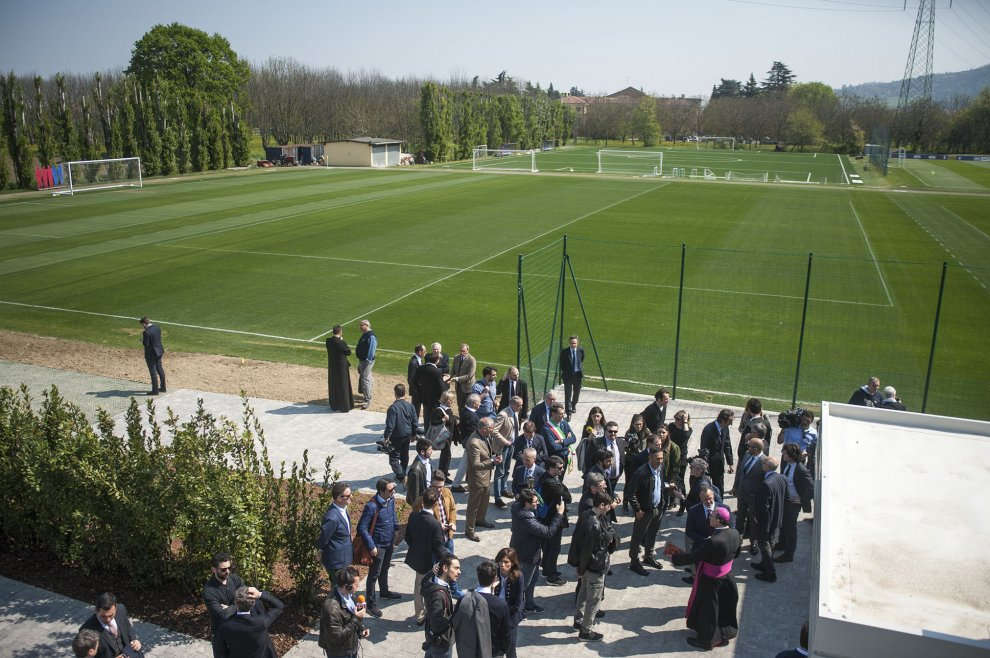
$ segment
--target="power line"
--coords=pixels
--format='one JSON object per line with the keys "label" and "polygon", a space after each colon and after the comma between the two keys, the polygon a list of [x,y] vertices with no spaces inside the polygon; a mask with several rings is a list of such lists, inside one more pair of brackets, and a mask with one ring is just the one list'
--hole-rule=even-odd
{"label": "power line", "polygon": [[851,13],[885,13],[902,12],[902,8],[870,9],[852,9],[825,7],[818,7],[794,5],[767,2],[756,0],[725,0],[728,2],[779,8],[796,9],[800,10]]}
{"label": "power line", "polygon": [[[983,50],[984,47],[982,43],[978,46],[968,42],[968,38],[959,33],[951,24],[944,20],[938,24],[942,27],[949,29],[964,45],[977,51],[980,56],[990,59],[990,52]],[[967,26],[967,29],[973,30],[967,23],[963,22],[963,24]],[[944,42],[940,41],[939,45],[942,46],[946,45]],[[980,36],[977,34],[977,39],[979,44]]]}

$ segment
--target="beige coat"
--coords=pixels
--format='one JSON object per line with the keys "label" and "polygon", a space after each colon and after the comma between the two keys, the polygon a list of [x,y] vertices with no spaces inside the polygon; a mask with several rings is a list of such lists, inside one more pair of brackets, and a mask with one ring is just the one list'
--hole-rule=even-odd
{"label": "beige coat", "polygon": [[502,450],[506,447],[513,444],[515,439],[515,434],[521,431],[521,423],[520,425],[517,413],[513,420],[511,409],[506,408],[497,414],[494,427],[496,432],[493,435],[496,441],[495,450]]}
{"label": "beige coat", "polygon": [[492,474],[495,464],[493,459],[490,441],[481,436],[477,431],[469,438],[465,447],[467,462],[467,469],[466,480],[469,488],[487,489],[491,485]]}
{"label": "beige coat", "polygon": [[466,357],[459,354],[454,357],[451,369],[451,381],[455,382],[462,394],[469,394],[475,382],[476,368],[476,359],[469,353]]}

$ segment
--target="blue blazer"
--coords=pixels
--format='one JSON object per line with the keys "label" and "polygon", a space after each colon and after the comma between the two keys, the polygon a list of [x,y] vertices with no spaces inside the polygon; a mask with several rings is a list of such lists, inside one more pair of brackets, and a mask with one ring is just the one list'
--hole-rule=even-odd
{"label": "blue blazer", "polygon": [[[519,494],[522,490],[526,488],[525,467],[522,463],[518,464],[513,472],[512,481],[512,490],[514,494]],[[540,465],[536,464],[533,471],[534,489],[540,488],[545,471]]]}
{"label": "blue blazer", "polygon": [[[712,535],[713,530],[710,526],[704,510],[704,504],[698,503],[689,508],[686,519],[685,530],[686,535],[695,542],[699,542]],[[726,506],[716,502],[716,508],[721,507],[728,509]],[[732,520],[731,511],[730,514],[730,526],[734,527]]]}
{"label": "blue blazer", "polygon": [[550,427],[549,420],[542,426],[542,433],[548,452],[552,455],[556,454],[562,458],[566,465],[568,454],[568,448],[575,443],[577,440],[566,419],[561,421],[561,428],[564,434],[565,438],[562,446],[559,446],[554,440],[554,435]]}
{"label": "blue blazer", "polygon": [[[393,544],[397,522],[394,497],[390,499],[382,506],[380,497],[376,494],[364,506],[357,530],[361,535],[368,547],[375,546],[382,548],[387,548]],[[373,535],[369,532],[372,520],[378,511],[378,516],[374,526]]]}
{"label": "blue blazer", "polygon": [[353,553],[351,536],[347,525],[336,507],[332,504],[323,517],[320,535],[317,542],[317,546],[321,551],[321,562],[328,572],[332,573],[341,568],[351,565],[353,561]]}
{"label": "blue blazer", "polygon": [[[545,459],[549,456],[544,438],[540,433],[542,424],[537,430],[533,437],[533,447],[536,451],[536,464],[545,467]],[[521,451],[526,448],[527,438],[521,434],[515,441],[513,448],[513,456],[517,464],[521,464]]]}

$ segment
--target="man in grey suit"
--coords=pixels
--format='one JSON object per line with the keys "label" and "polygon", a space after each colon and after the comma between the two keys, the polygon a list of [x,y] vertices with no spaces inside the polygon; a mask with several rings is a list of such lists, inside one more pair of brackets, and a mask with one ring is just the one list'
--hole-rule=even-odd
{"label": "man in grey suit", "polygon": [[162,364],[162,359],[164,352],[160,327],[152,323],[146,315],[139,320],[143,328],[142,338],[145,360],[148,367],[151,379],[152,389],[148,395],[155,395],[166,392],[166,384],[165,375]]}

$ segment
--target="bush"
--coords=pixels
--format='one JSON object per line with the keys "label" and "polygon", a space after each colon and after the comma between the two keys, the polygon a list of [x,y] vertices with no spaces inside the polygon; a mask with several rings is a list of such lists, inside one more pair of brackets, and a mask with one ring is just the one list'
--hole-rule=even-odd
{"label": "bush", "polygon": [[306,452],[301,466],[293,462],[287,479],[284,463],[277,475],[269,460],[261,424],[244,398],[242,426],[207,413],[200,399],[195,415],[183,424],[170,410],[163,424],[171,440],[166,444],[153,402],[147,402],[148,429],[143,428],[141,408],[133,399],[126,413],[126,435],[117,436],[111,416],[100,410],[95,430],[78,407],[63,400],[55,386],[46,392],[39,412],[33,411],[28,390],[22,386],[18,393],[7,387],[0,388],[0,536],[10,549],[48,551],[64,563],[75,565],[88,572],[118,572],[145,586],[174,581],[198,593],[215,552],[226,550],[234,554],[244,579],[261,587],[271,584],[274,565],[284,552],[303,601],[312,602],[322,569],[314,545],[324,509],[329,505],[329,487],[339,474],[331,471],[331,457],[324,463],[323,488],[312,481]]}

